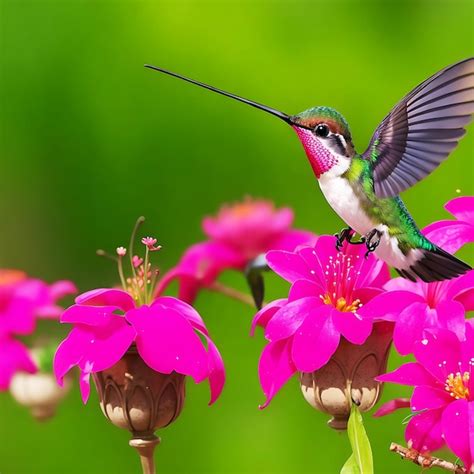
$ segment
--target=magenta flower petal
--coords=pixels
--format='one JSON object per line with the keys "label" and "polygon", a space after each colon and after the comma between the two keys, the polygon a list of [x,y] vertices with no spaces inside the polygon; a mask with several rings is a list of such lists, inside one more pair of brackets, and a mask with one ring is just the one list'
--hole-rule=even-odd
{"label": "magenta flower petal", "polygon": [[75,294],[78,291],[76,286],[70,281],[66,280],[61,280],[54,283],[49,286],[49,295],[52,301],[56,302],[57,300],[61,299],[66,296]]}
{"label": "magenta flower petal", "polygon": [[75,304],[71,306],[64,311],[60,319],[61,323],[82,324],[89,326],[102,326],[108,324],[112,318],[118,316],[113,313],[119,309],[117,306],[88,306]]}
{"label": "magenta flower petal", "polygon": [[31,358],[26,347],[18,341],[10,338],[0,338],[0,391],[7,390],[14,374],[19,371],[34,373],[37,371],[37,367]]}
{"label": "magenta flower petal", "polygon": [[405,438],[408,445],[412,444],[413,448],[423,453],[432,452],[442,447],[444,443],[442,436],[441,418],[443,409],[439,409],[437,410],[429,410],[416,415],[412,418],[407,425],[405,433]]}
{"label": "magenta flower petal", "polygon": [[223,389],[225,382],[225,370],[223,361],[221,356],[217,348],[211,339],[206,335],[206,339],[208,344],[208,348],[209,362],[208,367],[209,371],[208,375],[211,394],[209,405],[212,405],[217,399],[220,395]]}
{"label": "magenta flower petal", "polygon": [[64,377],[74,366],[79,364],[83,357],[83,348],[87,346],[90,342],[86,333],[78,329],[72,329],[68,336],[61,343],[56,351],[53,362],[53,371],[59,385],[62,386]]}
{"label": "magenta flower petal", "polygon": [[446,203],[445,208],[450,213],[459,220],[471,223],[474,223],[474,196],[460,196]]}
{"label": "magenta flower petal", "polygon": [[263,350],[259,363],[259,378],[266,400],[264,404],[260,406],[261,409],[265,408],[270,402],[275,395],[288,380],[296,372],[296,368],[292,360],[291,353],[291,349],[292,339],[287,339],[269,343]]}
{"label": "magenta flower petal", "polygon": [[2,316],[2,325],[6,332],[21,335],[29,335],[34,331],[36,324],[36,320],[35,316],[36,306],[35,301],[28,298],[16,295],[11,300],[6,311]]}
{"label": "magenta flower petal", "polygon": [[[337,252],[335,247],[336,243],[336,237],[327,235],[323,235],[318,238],[314,250],[317,257],[323,269],[326,269],[326,265],[330,265],[330,261],[336,256]],[[344,245],[343,250],[345,253],[349,249],[348,245]]]}
{"label": "magenta flower petal", "polygon": [[406,355],[412,352],[416,341],[422,338],[423,330],[426,325],[427,315],[430,311],[426,304],[427,303],[412,303],[400,313],[395,326],[393,337],[394,344],[398,352],[402,355]]}
{"label": "magenta flower petal", "polygon": [[304,259],[299,254],[291,252],[281,251],[271,251],[266,254],[267,262],[270,268],[283,278],[291,283],[301,279],[313,280],[314,278]]}
{"label": "magenta flower petal", "polygon": [[474,311],[474,271],[469,271],[469,272],[453,280],[448,290],[447,298],[451,297],[462,304],[466,311]]}
{"label": "magenta flower petal", "polygon": [[89,291],[78,296],[75,300],[76,304],[82,305],[103,306],[116,306],[125,312],[130,310],[136,306],[131,295],[124,290],[118,289],[103,288]]}
{"label": "magenta flower petal", "polygon": [[144,306],[130,311],[126,314],[126,318],[133,326],[137,332],[136,342],[138,351],[143,360],[153,369],[162,373],[168,374],[173,371],[193,377],[197,384],[208,376],[208,355],[200,339],[187,319],[176,310],[155,303],[152,307]]}
{"label": "magenta flower petal", "polygon": [[436,306],[437,320],[438,324],[434,325],[451,331],[457,335],[459,339],[464,339],[465,335],[465,308],[460,302],[446,300],[441,302]]}
{"label": "magenta flower petal", "polygon": [[465,222],[453,221],[440,221],[432,224],[424,228],[422,232],[428,239],[445,250],[450,253],[455,253],[466,244],[474,241],[474,225]]}
{"label": "magenta flower petal", "polygon": [[414,346],[414,354],[418,362],[422,365],[440,382],[444,384],[449,373],[457,373],[459,370],[459,362],[461,359],[460,342],[456,335],[449,331],[443,330],[437,330],[436,332],[430,331],[425,331],[424,339],[418,342]]}
{"label": "magenta flower petal", "polygon": [[311,372],[318,369],[327,363],[336,350],[338,346],[340,338],[340,334],[334,325],[331,315],[333,311],[329,306],[324,305],[311,311],[294,335],[292,350],[292,356],[295,366],[299,371],[306,372]]}
{"label": "magenta flower petal", "polygon": [[82,370],[81,368],[80,373],[80,377],[79,382],[81,397],[84,404],[87,403],[90,393],[90,376],[92,367],[90,364],[86,364],[86,369]]}
{"label": "magenta flower petal", "polygon": [[179,298],[191,304],[196,297],[199,290],[213,283],[222,271],[226,269],[233,269],[242,270],[246,263],[246,259],[234,249],[220,242],[211,241],[198,243],[192,246],[185,252],[177,266],[172,269],[162,278],[157,287],[156,294],[160,295],[173,280],[177,279],[180,284]]}
{"label": "magenta flower petal", "polygon": [[327,268],[323,266],[317,253],[315,246],[311,247],[303,247],[298,249],[296,253],[302,257],[310,271],[310,279],[305,281],[314,281],[315,284],[324,288],[326,286],[326,282],[327,278],[325,272]]}
{"label": "magenta flower petal", "polygon": [[271,249],[276,250],[293,251],[298,247],[302,245],[314,245],[317,240],[317,236],[311,232],[300,230],[288,230],[275,239],[271,244]]}
{"label": "magenta flower petal", "polygon": [[474,319],[471,319],[466,322],[465,337],[465,342],[461,348],[461,358],[462,364],[466,369],[473,365],[474,359]]}
{"label": "magenta flower petal", "polygon": [[373,417],[382,417],[390,414],[399,409],[408,408],[410,407],[410,399],[406,398],[397,398],[387,402],[380,406],[377,410],[373,415]]}
{"label": "magenta flower petal", "polygon": [[293,221],[293,212],[290,208],[275,209],[271,202],[247,199],[244,202],[229,206],[223,206],[216,217],[208,217],[203,220],[203,229],[210,239],[236,249],[239,253],[249,260],[266,251],[272,249],[275,242],[288,232]]}
{"label": "magenta flower petal", "polygon": [[291,302],[290,302],[277,311],[267,324],[265,330],[265,337],[270,341],[274,342],[278,340],[285,339],[295,333],[309,314],[323,304],[319,298],[313,297],[307,297]]}
{"label": "magenta flower petal", "polygon": [[92,372],[104,370],[112,366],[121,359],[134,340],[136,333],[135,329],[128,324],[123,317],[118,316],[114,316],[106,326],[92,327],[83,327],[77,326],[76,329],[83,331],[87,334],[89,346],[83,347],[83,358],[79,365],[84,371],[90,363]]}
{"label": "magenta flower petal", "polygon": [[332,317],[336,328],[348,341],[354,344],[360,345],[364,343],[372,331],[372,320],[363,318],[358,314],[351,311],[343,312],[335,310]]}
{"label": "magenta flower petal", "polygon": [[203,320],[197,311],[190,305],[176,298],[168,296],[163,296],[158,298],[153,302],[152,306],[156,304],[164,306],[175,310],[187,318],[195,329],[198,329],[202,334],[208,335],[208,332]]}
{"label": "magenta flower petal", "polygon": [[424,297],[423,287],[420,282],[414,282],[404,278],[398,277],[392,279],[385,283],[384,289],[388,291],[402,291],[417,294],[421,297]]}
{"label": "magenta flower petal", "polygon": [[411,407],[412,411],[417,412],[415,411],[429,410],[441,408],[447,405],[452,401],[452,397],[444,390],[444,387],[439,384],[439,388],[431,386],[417,386],[414,390],[411,399]]}
{"label": "magenta flower petal", "polygon": [[175,267],[166,273],[157,284],[155,292],[155,297],[162,295],[168,286],[175,280],[179,281],[178,298],[181,300],[190,304],[195,301],[199,291],[203,285],[202,281],[192,276],[182,274],[179,268]]}
{"label": "magenta flower petal", "polygon": [[381,318],[392,321],[396,320],[401,312],[409,305],[413,303],[423,302],[424,301],[422,297],[416,294],[405,291],[388,291],[377,296],[364,305],[364,313],[367,317],[371,317],[372,319]]}
{"label": "magenta flower petal", "polygon": [[442,417],[442,428],[445,439],[448,446],[455,454],[461,458],[468,473],[474,464],[474,402],[469,402],[464,399],[453,401],[444,411]]}
{"label": "magenta flower petal", "polygon": [[293,283],[290,289],[288,297],[288,301],[292,302],[302,298],[308,297],[312,297],[325,294],[325,291],[320,285],[313,281],[307,280],[298,280]]}
{"label": "magenta flower petal", "polygon": [[376,380],[383,382],[390,382],[403,385],[418,386],[426,385],[428,386],[436,384],[436,380],[423,366],[416,362],[410,362],[402,365],[394,371],[376,377]]}
{"label": "magenta flower petal", "polygon": [[364,288],[359,288],[354,290],[353,295],[354,299],[359,299],[360,301],[364,301],[369,302],[377,296],[385,292],[384,291],[384,290],[380,288],[374,287],[362,287]]}
{"label": "magenta flower petal", "polygon": [[364,282],[364,286],[373,287],[383,287],[390,279],[390,272],[389,268],[387,264],[381,260],[375,259],[375,263],[372,268],[370,274]]}
{"label": "magenta flower petal", "polygon": [[253,336],[257,325],[258,326],[265,328],[268,323],[275,313],[287,303],[287,299],[278,299],[264,306],[261,310],[257,312],[253,319],[251,327],[250,336]]}
{"label": "magenta flower petal", "polygon": [[128,349],[134,340],[136,332],[121,316],[111,315],[108,322],[99,326],[90,326],[79,324],[73,328],[67,338],[61,343],[56,352],[53,365],[55,375],[60,385],[64,376],[73,366],[78,365],[81,371],[80,384],[84,402],[86,402],[89,389],[86,386],[89,380],[88,373],[107,369],[117,363]]}

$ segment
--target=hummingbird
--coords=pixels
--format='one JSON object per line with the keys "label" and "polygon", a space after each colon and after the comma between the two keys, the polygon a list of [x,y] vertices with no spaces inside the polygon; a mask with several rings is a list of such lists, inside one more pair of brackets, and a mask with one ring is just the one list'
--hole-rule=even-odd
{"label": "hummingbird", "polygon": [[[407,280],[430,282],[452,279],[471,270],[470,266],[428,240],[420,231],[399,195],[427,176],[445,160],[466,132],[465,126],[472,121],[474,110],[474,56],[443,69],[422,82],[397,103],[376,129],[364,153],[356,153],[348,123],[341,114],[332,108],[324,106],[314,106],[294,116],[159,67],[148,65],[146,67],[180,79],[244,103],[278,117],[293,128],[302,144],[321,191],[332,208],[348,226],[336,235],[336,246],[339,250],[345,242],[367,245],[366,257],[373,252]],[[357,233],[362,237],[358,241],[352,240]]]}

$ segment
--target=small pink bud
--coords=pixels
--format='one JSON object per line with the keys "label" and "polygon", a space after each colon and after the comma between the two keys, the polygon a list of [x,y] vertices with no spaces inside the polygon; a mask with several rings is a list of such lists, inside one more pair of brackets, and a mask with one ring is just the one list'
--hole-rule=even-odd
{"label": "small pink bud", "polygon": [[126,255],[127,251],[126,248],[125,248],[121,246],[122,247],[118,247],[116,250],[117,255],[122,257]]}
{"label": "small pink bud", "polygon": [[143,259],[136,255],[134,257],[133,255],[132,262],[134,267],[137,268],[143,263]]}
{"label": "small pink bud", "polygon": [[157,244],[157,239],[155,238],[149,237],[145,237],[140,241],[151,251],[156,251],[161,249],[161,246],[159,245],[155,247],[156,242]]}
{"label": "small pink bud", "polygon": [[157,239],[150,237],[145,237],[143,238],[142,238],[141,242],[148,247],[156,245]]}

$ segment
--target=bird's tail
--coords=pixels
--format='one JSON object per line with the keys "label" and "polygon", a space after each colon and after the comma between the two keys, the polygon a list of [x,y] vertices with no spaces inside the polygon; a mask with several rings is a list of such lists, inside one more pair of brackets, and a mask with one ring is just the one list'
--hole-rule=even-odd
{"label": "bird's tail", "polygon": [[452,279],[464,274],[473,268],[472,267],[454,256],[433,244],[433,249],[421,249],[422,256],[412,265],[407,269],[396,269],[399,274],[403,277],[413,281],[421,280],[425,282],[432,282]]}

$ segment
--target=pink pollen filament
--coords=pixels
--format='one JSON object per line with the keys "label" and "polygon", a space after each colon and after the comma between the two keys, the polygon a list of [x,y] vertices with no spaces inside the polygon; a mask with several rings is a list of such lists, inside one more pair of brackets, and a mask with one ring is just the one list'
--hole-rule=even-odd
{"label": "pink pollen filament", "polygon": [[155,247],[156,242],[157,244],[157,239],[152,237],[145,237],[141,239],[142,244],[146,246],[150,251],[156,251],[161,249],[161,246],[159,245]]}
{"label": "pink pollen filament", "polygon": [[356,270],[352,262],[352,256],[339,253],[335,259],[330,255],[329,262],[326,266],[325,274],[327,285],[327,293],[321,296],[325,304],[332,305],[341,312],[354,312],[362,305],[359,299],[353,299],[353,291],[357,282],[360,272]]}
{"label": "pink pollen filament", "polygon": [[138,268],[143,262],[143,259],[136,255],[132,257],[132,263],[134,267],[134,268]]}

